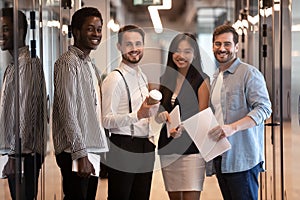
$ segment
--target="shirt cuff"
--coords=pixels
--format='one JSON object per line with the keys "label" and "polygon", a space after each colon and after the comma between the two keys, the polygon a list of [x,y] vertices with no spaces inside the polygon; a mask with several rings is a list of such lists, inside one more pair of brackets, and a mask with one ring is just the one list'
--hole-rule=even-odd
{"label": "shirt cuff", "polygon": [[71,153],[72,160],[76,160],[83,157],[87,156],[87,150],[85,149],[84,149]]}

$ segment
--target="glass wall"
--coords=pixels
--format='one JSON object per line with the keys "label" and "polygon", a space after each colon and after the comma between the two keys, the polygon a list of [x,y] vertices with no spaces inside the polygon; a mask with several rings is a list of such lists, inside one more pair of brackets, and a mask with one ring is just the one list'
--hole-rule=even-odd
{"label": "glass wall", "polygon": [[43,63],[43,58],[42,27],[39,25],[42,21],[40,13],[42,13],[42,5],[38,5],[38,1],[1,1],[1,37],[1,76],[2,84],[1,88],[0,115],[0,148],[1,152],[0,161],[1,176],[0,183],[1,187],[0,196],[1,199],[10,199],[10,195],[17,199],[21,199],[25,197],[34,196],[38,193],[40,197],[44,196],[45,189],[43,179],[45,171],[42,165],[47,152],[47,142],[49,138],[47,115],[47,99],[48,93],[46,83],[50,84],[48,79],[46,80],[44,70],[48,68]]}
{"label": "glass wall", "polygon": [[[3,0],[0,6],[5,16],[11,14],[11,11],[4,11],[11,7],[13,17],[18,10],[24,14],[28,25],[27,29],[21,25],[15,26],[23,23],[23,18],[19,16],[11,18],[10,16],[1,18],[1,69],[0,71],[2,87],[1,100],[1,139],[0,144],[1,154],[0,169],[13,170],[15,174],[19,174],[15,178],[16,182],[9,187],[8,181],[11,173],[3,174],[6,178],[0,180],[0,199],[10,199],[10,189],[16,189],[16,199],[23,199],[25,195],[23,191],[28,189],[25,185],[30,185],[34,186],[32,191],[38,194],[37,199],[57,199],[61,196],[60,185],[60,173],[56,166],[53,154],[53,148],[51,144],[50,118],[53,88],[53,66],[55,61],[58,57],[66,48],[70,41],[68,37],[68,30],[63,28],[69,24],[69,19],[70,9],[64,7],[59,0],[47,1],[26,1],[22,0],[16,1],[7,1]],[[32,169],[36,169],[32,175],[39,178],[33,180],[32,184],[29,183],[28,176],[27,161]],[[14,163],[9,169],[7,163]],[[58,187],[45,187],[49,184]],[[22,38],[26,31],[27,34],[24,40]],[[8,19],[14,19],[10,25]],[[42,163],[40,171],[39,169],[40,163]],[[33,163],[29,161],[32,157]]]}
{"label": "glass wall", "polygon": [[291,9],[292,23],[291,30],[292,28],[291,37],[291,97],[291,129],[290,133],[291,137],[290,139],[291,143],[290,147],[291,149],[291,159],[292,161],[288,168],[285,176],[290,178],[286,181],[290,181],[289,186],[289,190],[287,193],[287,199],[298,199],[300,195],[299,178],[298,180],[299,174],[300,164],[298,161],[300,149],[300,135],[299,137],[300,129],[300,84],[299,80],[300,76],[300,72],[299,68],[300,64],[300,15],[299,11],[300,7],[300,2],[296,0],[293,0],[289,9]]}
{"label": "glass wall", "polygon": [[[15,195],[17,200],[24,199],[29,190],[34,196],[37,192],[37,199],[62,199],[61,176],[55,160],[51,129],[51,121],[53,90],[53,69],[54,63],[62,53],[66,51],[69,45],[73,43],[69,28],[71,15],[83,5],[97,7],[101,12],[105,23],[109,14],[109,0],[101,1],[91,0],[86,4],[80,0],[0,0],[1,14],[0,29],[0,85],[1,89],[0,108],[0,199],[11,199],[11,193]],[[93,54],[95,64],[100,68],[106,68],[108,43],[104,42]],[[103,38],[107,38],[106,25],[102,30]],[[35,170],[29,175],[29,168]],[[32,184],[32,189],[27,188]]]}

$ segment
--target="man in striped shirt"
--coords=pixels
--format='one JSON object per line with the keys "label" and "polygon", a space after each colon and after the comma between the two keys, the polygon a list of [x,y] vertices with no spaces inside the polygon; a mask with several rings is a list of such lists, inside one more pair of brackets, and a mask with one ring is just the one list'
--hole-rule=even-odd
{"label": "man in striped shirt", "polygon": [[[9,158],[2,172],[8,179],[11,196],[13,200],[19,195],[23,197],[27,200],[31,200],[36,199],[37,195],[38,181],[39,173],[44,159],[44,155],[46,139],[46,90],[43,69],[40,61],[33,52],[30,56],[29,47],[25,44],[25,40],[28,26],[26,16],[20,11],[18,11],[18,17],[19,25],[17,46],[18,44],[18,70],[19,90],[16,94],[16,86],[15,72],[16,68],[15,63],[9,64],[5,71],[1,90],[0,111],[0,154],[8,154]],[[2,50],[8,50],[14,59],[15,58],[14,49],[14,42],[13,37],[15,33],[13,25],[13,8],[3,8],[0,12],[0,17],[1,31],[0,37]],[[21,183],[25,185],[25,190],[17,190],[16,184],[16,160],[20,154],[22,163],[18,171],[23,174]],[[15,126],[19,124],[19,132],[20,150],[16,148],[17,142],[16,143]],[[19,110],[19,121],[16,119],[15,110],[18,106]],[[19,99],[19,104],[17,104],[17,100],[16,95]]]}
{"label": "man in striped shirt", "polygon": [[[72,17],[71,27],[74,38],[74,45],[70,46],[68,51],[63,54],[55,63],[54,68],[54,92],[53,115],[53,140],[57,163],[61,170],[63,184],[64,200],[95,200],[98,182],[98,178],[94,176],[97,169],[93,165],[88,157],[88,153],[99,153],[107,151],[106,138],[101,122],[101,110],[100,79],[95,67],[89,56],[90,52],[98,47],[102,38],[102,30],[103,20],[101,14],[96,8],[89,7],[85,7],[76,11]],[[77,161],[77,172],[72,172],[72,165],[73,161]]]}

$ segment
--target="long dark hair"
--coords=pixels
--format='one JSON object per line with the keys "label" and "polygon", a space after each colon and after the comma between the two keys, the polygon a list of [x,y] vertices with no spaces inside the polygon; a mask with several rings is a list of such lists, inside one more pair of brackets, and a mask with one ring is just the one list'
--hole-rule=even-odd
{"label": "long dark hair", "polygon": [[160,91],[164,94],[163,97],[162,101],[161,101],[163,106],[169,105],[169,101],[171,97],[170,95],[172,95],[176,85],[176,79],[179,72],[178,73],[178,68],[176,64],[174,63],[173,59],[173,55],[177,50],[178,46],[181,41],[186,41],[190,44],[194,51],[194,58],[189,68],[188,72],[186,76],[186,80],[192,85],[193,81],[199,81],[199,79],[205,79],[207,75],[203,72],[201,59],[199,47],[196,39],[195,36],[189,33],[181,33],[177,35],[174,38],[171,42],[169,49],[167,61],[167,65],[165,71],[160,80]]}

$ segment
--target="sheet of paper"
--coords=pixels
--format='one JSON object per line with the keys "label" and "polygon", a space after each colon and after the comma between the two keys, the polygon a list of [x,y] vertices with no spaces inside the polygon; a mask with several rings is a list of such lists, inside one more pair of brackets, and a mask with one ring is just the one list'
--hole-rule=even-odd
{"label": "sheet of paper", "polygon": [[216,143],[216,144],[212,149],[206,156],[204,159],[207,161],[209,161],[216,157],[216,156],[220,155],[225,152],[231,148],[231,146],[228,140],[226,139],[228,138],[224,138],[222,139]]}
{"label": "sheet of paper", "polygon": [[208,132],[213,128],[219,125],[210,107],[198,113],[186,120],[182,123],[185,129],[193,140],[196,145],[201,153],[201,154],[206,161],[208,161],[230,149],[232,147],[227,139],[228,138],[223,138],[223,139],[217,142],[213,140],[208,137]]}
{"label": "sheet of paper", "polygon": [[4,177],[3,176],[2,172],[4,168],[4,167],[8,160],[8,155],[3,155],[1,156],[0,154],[0,178],[6,178]]}
{"label": "sheet of paper", "polygon": [[[100,155],[95,154],[91,153],[88,153],[88,158],[89,160],[92,164],[95,170],[95,172],[96,174],[92,176],[96,176],[99,177],[100,169]],[[77,160],[73,160],[72,167],[72,171],[77,172],[78,172],[78,165]]]}
{"label": "sheet of paper", "polygon": [[107,137],[106,137],[104,129],[103,130],[102,132],[101,130],[101,137],[100,141],[101,139],[101,144],[100,148],[94,149],[96,150],[92,152],[95,152],[100,153],[104,152],[108,152],[109,150],[107,139]]}
{"label": "sheet of paper", "polygon": [[167,132],[169,138],[170,136],[170,130],[177,127],[181,124],[180,114],[179,105],[177,105],[169,114],[170,118],[170,122],[167,122]]}

